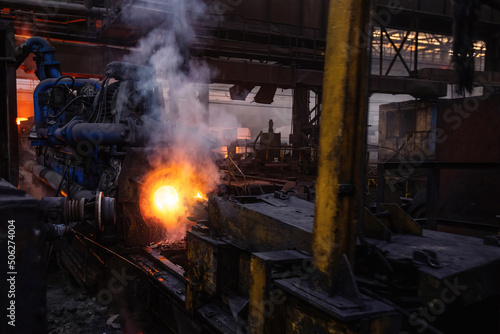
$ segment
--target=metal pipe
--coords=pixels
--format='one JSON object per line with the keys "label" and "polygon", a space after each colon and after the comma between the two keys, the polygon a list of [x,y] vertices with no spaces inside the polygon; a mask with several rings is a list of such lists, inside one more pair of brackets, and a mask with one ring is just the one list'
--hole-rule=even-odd
{"label": "metal pipe", "polygon": [[[24,168],[38,178],[55,190],[57,190],[61,183],[61,189],[68,190],[68,185],[67,181],[63,177],[63,176],[39,164],[36,161],[30,160],[23,164]],[[89,190],[82,186],[73,182],[69,182],[69,190],[67,196],[73,199],[80,199],[84,198],[89,199],[95,198],[97,192]]]}
{"label": "metal pipe", "polygon": [[130,129],[126,124],[120,123],[87,123],[81,122],[79,123],[69,123],[67,127],[59,128],[55,130],[54,134],[57,139],[67,142],[73,145],[76,145],[80,142],[84,141],[89,143],[93,146],[104,145],[124,145],[130,143],[130,140],[128,135]]}
{"label": "metal pipe", "polygon": [[17,9],[42,12],[48,15],[55,14],[63,14],[80,16],[96,18],[100,18],[104,17],[106,13],[106,9],[97,8],[87,9],[84,5],[67,3],[54,1],[43,1],[43,2],[32,0],[24,0],[18,1],[2,1],[2,8],[9,8],[13,10]]}
{"label": "metal pipe", "polygon": [[363,39],[366,31],[370,31],[369,20],[370,0],[340,0],[330,3],[323,91],[323,107],[320,125],[319,158],[313,238],[313,257],[318,270],[317,283],[331,291],[340,271],[343,254],[347,254],[352,265],[354,260],[355,240],[359,220],[361,216],[361,198],[363,183],[363,175],[366,129],[368,86],[368,64],[367,49],[371,42]]}
{"label": "metal pipe", "polygon": [[16,68],[20,66],[30,53],[34,53],[37,57],[36,58],[37,70],[34,72],[41,81],[47,78],[57,78],[61,77],[60,67],[60,63],[55,60],[55,48],[51,47],[47,40],[38,36],[34,36],[25,41],[18,46],[15,51],[16,57]]}
{"label": "metal pipe", "polygon": [[87,150],[95,146],[104,145],[126,145],[131,147],[138,146],[143,146],[145,141],[144,136],[144,131],[143,127],[129,120],[125,123],[89,123],[79,120],[75,120],[62,127],[57,124],[49,128],[42,128],[37,130],[37,134],[50,140],[55,143],[59,142],[68,143],[77,146],[81,144],[80,148]]}
{"label": "metal pipe", "polygon": [[41,37],[35,36],[31,37],[19,45],[16,49],[16,66],[19,67],[29,54],[29,53],[34,52],[37,50],[42,53],[49,52],[54,52],[55,50],[48,42],[47,40]]}
{"label": "metal pipe", "polygon": [[73,120],[60,128],[60,124],[55,124],[49,127],[43,127],[42,123],[38,124],[37,131],[38,137],[48,139],[52,144],[59,145],[67,143],[85,151],[85,153],[89,153],[88,151],[93,149],[93,147],[101,145],[126,145],[130,147],[142,147],[145,143],[145,137],[144,128],[140,125],[136,124],[130,120],[124,123],[88,123],[81,120]]}

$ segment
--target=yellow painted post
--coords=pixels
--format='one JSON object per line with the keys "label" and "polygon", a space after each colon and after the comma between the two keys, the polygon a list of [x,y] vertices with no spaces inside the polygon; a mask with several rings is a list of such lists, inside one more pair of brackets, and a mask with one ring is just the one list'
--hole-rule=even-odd
{"label": "yellow painted post", "polygon": [[266,317],[264,307],[264,300],[266,285],[266,266],[264,261],[253,255],[252,254],[251,263],[251,285],[249,293],[249,318],[248,320],[252,334],[265,334]]}
{"label": "yellow painted post", "polygon": [[366,135],[368,83],[368,67],[367,54],[370,44],[371,29],[369,23],[370,1],[364,0],[330,0],[323,94],[323,106],[320,125],[319,158],[314,227],[313,256],[320,274],[320,279],[324,279],[326,284],[331,287],[338,273],[343,252],[345,252],[353,265],[353,260],[358,221],[361,215],[361,194],[363,187],[363,170]]}

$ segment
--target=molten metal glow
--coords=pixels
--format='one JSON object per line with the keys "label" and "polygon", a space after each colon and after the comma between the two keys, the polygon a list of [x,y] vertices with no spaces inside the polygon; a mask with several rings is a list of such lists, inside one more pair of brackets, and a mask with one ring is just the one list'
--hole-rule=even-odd
{"label": "molten metal glow", "polygon": [[170,234],[176,234],[181,235],[180,230],[184,233],[181,238],[185,236],[186,223],[190,223],[186,218],[193,215],[194,207],[200,204],[200,201],[204,201],[208,199],[205,194],[211,191],[214,186],[213,178],[207,174],[205,169],[201,167],[197,168],[186,162],[178,162],[167,164],[147,174],[143,184],[141,185],[140,204],[141,213],[146,223],[151,224],[160,224]]}
{"label": "molten metal glow", "polygon": [[162,212],[165,213],[176,210],[179,206],[179,198],[178,194],[176,190],[170,186],[165,185],[157,189],[153,196],[154,198],[154,203],[157,209]]}
{"label": "molten metal glow", "polygon": [[28,118],[22,117],[20,118],[16,118],[16,124],[19,125],[22,123],[20,122],[27,121],[28,121]]}

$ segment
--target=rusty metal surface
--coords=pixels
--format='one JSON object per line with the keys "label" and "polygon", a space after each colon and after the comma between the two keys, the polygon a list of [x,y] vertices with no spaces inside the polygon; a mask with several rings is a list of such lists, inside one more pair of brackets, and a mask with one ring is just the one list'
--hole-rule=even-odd
{"label": "rusty metal surface", "polygon": [[313,205],[309,202],[292,197],[287,200],[276,200],[288,206],[274,206],[265,202],[257,203],[240,204],[219,198],[211,198],[209,206],[210,225],[216,233],[223,236],[239,247],[251,252],[293,249],[311,251],[313,215]]}
{"label": "rusty metal surface", "polygon": [[[238,329],[241,328],[241,324],[236,320],[226,311],[217,305],[212,303],[201,306],[196,312],[196,315],[201,319],[210,327],[209,333],[227,334],[231,334],[242,333]],[[245,333],[249,332],[242,332]]]}
{"label": "rusty metal surface", "polygon": [[498,206],[500,199],[500,190],[498,186],[500,183],[500,176],[497,168],[491,169],[484,169],[479,165],[477,169],[443,169],[440,173],[439,196],[439,218],[462,221],[475,222],[481,224],[488,224],[491,229],[498,229],[499,224],[496,217],[499,213]]}
{"label": "rusty metal surface", "polygon": [[437,128],[442,129],[441,139],[436,145],[436,160],[440,162],[455,162],[496,163],[500,162],[500,150],[492,149],[492,145],[500,142],[500,120],[498,116],[498,106],[500,102],[500,95],[496,94],[490,94],[490,89],[485,89],[485,95],[483,96],[462,99],[442,100],[438,101],[437,122]]}
{"label": "rusty metal surface", "polygon": [[274,305],[274,310],[271,315],[262,317],[265,314],[263,308],[266,302],[277,299],[279,291],[275,290],[273,284],[273,277],[277,276],[277,269],[273,266],[301,266],[303,262],[308,260],[309,257],[296,251],[286,250],[288,251],[262,252],[252,253],[250,270],[251,280],[251,285],[249,291],[249,324],[251,328],[251,332],[256,334],[271,333],[279,333],[283,328],[284,307],[278,305]]}
{"label": "rusty metal surface", "polygon": [[[498,212],[496,203],[500,200],[500,193],[498,189],[498,176],[495,169],[500,161],[499,150],[494,149],[500,141],[500,123],[496,110],[500,100],[499,94],[491,94],[492,87],[484,87],[484,95],[461,99],[439,100],[434,104],[410,101],[380,106],[380,122],[379,159],[384,160],[392,159],[403,161],[395,168],[405,172],[411,169],[409,176],[410,182],[418,183],[418,174],[427,175],[427,208],[428,226],[435,228],[439,218],[497,225],[495,218]],[[428,168],[428,171],[418,170],[418,168]],[[436,162],[427,164],[425,160]]]}
{"label": "rusty metal surface", "polygon": [[406,234],[420,236],[422,235],[422,227],[415,222],[412,218],[397,205],[392,203],[382,203],[377,206],[382,212],[387,210],[388,214],[392,233],[402,234]]}
{"label": "rusty metal surface", "polygon": [[191,283],[198,286],[198,291],[202,291],[211,297],[229,290],[237,290],[238,282],[238,277],[236,268],[238,268],[239,254],[238,250],[233,246],[224,241],[215,239],[202,233],[193,231],[189,231],[186,238],[187,250],[187,268],[186,273]]}
{"label": "rusty metal surface", "polygon": [[392,203],[381,203],[377,205],[378,213],[372,213],[368,208],[364,208],[363,235],[369,237],[389,241],[391,240],[391,235],[396,234],[407,234],[421,236],[422,234],[422,227],[417,223],[404,211],[396,204]]}
{"label": "rusty metal surface", "polygon": [[[362,322],[367,321],[390,314],[396,315],[394,308],[367,296],[362,296],[365,306],[361,306],[341,296],[327,296],[312,289],[294,279],[277,280],[276,285],[286,292],[287,299],[290,298],[287,307],[287,313],[291,312],[291,318],[290,325],[298,329],[302,329],[314,327],[315,323],[320,323],[320,327],[327,333],[334,333],[339,329],[349,330],[352,332],[362,332],[358,326]],[[292,333],[300,333],[300,330],[293,330]],[[299,311],[302,315],[295,312]]]}
{"label": "rusty metal surface", "polygon": [[367,65],[368,55],[360,32],[369,25],[369,2],[361,0],[345,0],[330,6],[329,15],[330,24],[327,33],[327,47],[325,61],[325,73],[323,89],[323,106],[320,129],[318,175],[316,187],[316,202],[314,222],[313,251],[315,262],[325,279],[325,284],[331,286],[338,271],[344,253],[352,260],[354,256],[355,236],[361,212],[359,209],[361,194],[357,192],[346,194],[342,193],[342,183],[355,190],[362,189],[362,177],[366,148],[366,122],[368,110],[367,102],[369,85]]}
{"label": "rusty metal surface", "polygon": [[392,242],[370,239],[370,243],[386,253],[387,258],[396,261],[402,261],[406,259],[413,259],[415,250],[428,250],[437,253],[436,259],[440,265],[436,267],[423,263],[417,266],[420,275],[419,296],[424,304],[438,298],[446,282],[453,282],[457,280],[458,284],[464,285],[468,288],[460,293],[465,304],[479,302],[492,296],[500,295],[500,288],[497,283],[500,279],[500,272],[496,269],[500,264],[500,248],[490,247],[484,247],[482,239],[450,234],[436,231],[424,230],[422,237],[407,235],[393,235]]}
{"label": "rusty metal surface", "polygon": [[162,237],[162,226],[157,223],[146,223],[143,218],[141,212],[139,204],[138,206],[140,195],[140,188],[143,176],[151,169],[147,159],[147,155],[144,149],[139,149],[130,148],[127,153],[122,165],[122,170],[119,176],[118,185],[117,208],[119,224],[118,225],[119,233],[123,235],[125,245],[129,247],[138,246],[146,246],[153,242],[158,242]]}

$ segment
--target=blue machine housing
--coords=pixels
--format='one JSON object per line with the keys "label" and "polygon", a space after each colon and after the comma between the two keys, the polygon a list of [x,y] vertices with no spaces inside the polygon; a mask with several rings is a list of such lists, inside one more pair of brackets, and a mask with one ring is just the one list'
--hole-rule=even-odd
{"label": "blue machine housing", "polygon": [[[60,174],[68,181],[79,184],[87,188],[102,191],[104,195],[113,197],[116,192],[121,163],[129,147],[144,146],[146,139],[144,133],[144,124],[158,121],[158,107],[163,107],[161,87],[156,83],[149,67],[117,62],[109,64],[104,80],[79,79],[64,75],[60,72],[60,63],[55,60],[55,50],[45,39],[38,37],[31,37],[16,48],[16,61],[19,66],[30,53],[34,53],[37,66],[36,74],[40,81],[34,92],[34,111],[35,125],[30,137],[31,145],[37,147],[37,162],[42,165]],[[147,77],[148,82],[139,84],[137,79]],[[114,78],[115,82],[109,83]]]}

